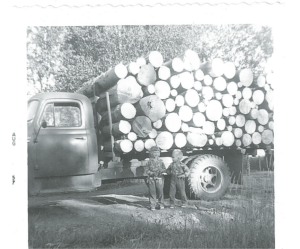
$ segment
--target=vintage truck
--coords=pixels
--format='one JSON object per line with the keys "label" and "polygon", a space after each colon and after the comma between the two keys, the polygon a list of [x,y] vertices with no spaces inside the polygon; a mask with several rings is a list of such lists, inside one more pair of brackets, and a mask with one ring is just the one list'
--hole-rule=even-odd
{"label": "vintage truck", "polygon": [[[146,178],[145,168],[149,155],[147,151],[143,153],[128,153],[117,157],[112,153],[106,153],[104,160],[99,158],[100,147],[96,122],[97,115],[95,115],[90,99],[81,94],[59,92],[55,93],[40,93],[28,99],[28,117],[27,121],[28,129],[28,193],[32,195],[40,193],[85,190],[90,190],[100,186],[108,180],[118,180],[132,178]],[[225,148],[208,150],[202,149],[183,149],[184,162],[191,168],[187,191],[189,196],[193,195],[206,200],[213,200],[221,198],[229,187],[230,181],[240,182],[241,177],[244,154],[256,154],[256,148],[245,149]],[[162,151],[161,156],[167,167],[171,160],[171,151]],[[99,160],[103,160],[104,164],[99,164]]]}

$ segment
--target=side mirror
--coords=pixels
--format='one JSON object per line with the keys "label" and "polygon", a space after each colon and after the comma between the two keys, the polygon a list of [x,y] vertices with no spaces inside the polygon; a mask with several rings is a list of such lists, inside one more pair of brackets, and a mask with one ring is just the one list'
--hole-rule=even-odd
{"label": "side mirror", "polygon": [[34,140],[34,143],[37,143],[38,142],[37,138],[40,131],[41,127],[46,128],[47,126],[47,122],[44,120],[43,120],[40,127],[39,128],[36,136]]}
{"label": "side mirror", "polygon": [[46,128],[47,126],[47,122],[44,120],[43,119],[41,126],[43,127],[41,128]]}

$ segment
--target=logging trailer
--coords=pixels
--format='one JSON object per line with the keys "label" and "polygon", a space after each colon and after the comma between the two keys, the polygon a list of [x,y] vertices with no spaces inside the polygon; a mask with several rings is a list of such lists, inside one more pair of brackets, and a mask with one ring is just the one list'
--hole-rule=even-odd
{"label": "logging trailer", "polygon": [[[145,168],[149,155],[147,151],[140,153],[134,151],[121,155],[115,154],[114,150],[104,153],[101,157],[99,153],[103,148],[99,139],[97,113],[94,109],[90,99],[80,93],[41,93],[30,98],[28,102],[28,118],[27,122],[28,132],[28,191],[29,195],[41,193],[89,190],[101,186],[102,182],[132,178],[146,178]],[[253,148],[239,150],[235,148],[213,149],[208,150],[187,148],[182,150],[184,154],[184,161],[190,169],[188,196],[194,195],[205,200],[215,200],[221,198],[225,193],[231,181],[241,182],[243,153],[255,155],[257,149]],[[166,167],[171,161],[171,150],[166,151],[162,150],[161,157],[166,163]],[[99,161],[105,162],[99,166]],[[113,136],[111,144],[113,149]],[[110,116],[110,127],[112,125]],[[68,114],[72,115],[72,120]]]}

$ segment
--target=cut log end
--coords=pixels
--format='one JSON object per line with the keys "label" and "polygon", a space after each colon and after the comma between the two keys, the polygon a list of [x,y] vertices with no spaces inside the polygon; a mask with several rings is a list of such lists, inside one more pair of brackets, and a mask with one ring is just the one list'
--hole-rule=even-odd
{"label": "cut log end", "polygon": [[149,55],[149,62],[154,66],[152,67],[158,68],[162,66],[163,64],[163,57],[161,53],[157,51],[151,51]]}
{"label": "cut log end", "polygon": [[139,140],[135,141],[134,145],[134,149],[138,152],[142,152],[144,150],[145,146],[144,142],[142,140]]}
{"label": "cut log end", "polygon": [[174,141],[173,138],[172,134],[169,132],[165,131],[160,133],[159,133],[155,140],[158,147],[163,150],[169,150],[172,146]]}

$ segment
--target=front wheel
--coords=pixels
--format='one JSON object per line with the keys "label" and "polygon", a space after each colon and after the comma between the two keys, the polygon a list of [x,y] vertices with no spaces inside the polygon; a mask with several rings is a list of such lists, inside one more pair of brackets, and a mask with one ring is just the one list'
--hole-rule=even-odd
{"label": "front wheel", "polygon": [[226,163],[220,158],[214,155],[201,155],[194,159],[191,164],[190,169],[190,175],[188,180],[190,189],[195,196],[203,200],[210,201],[217,200],[224,196],[230,184],[230,175],[229,170]]}

